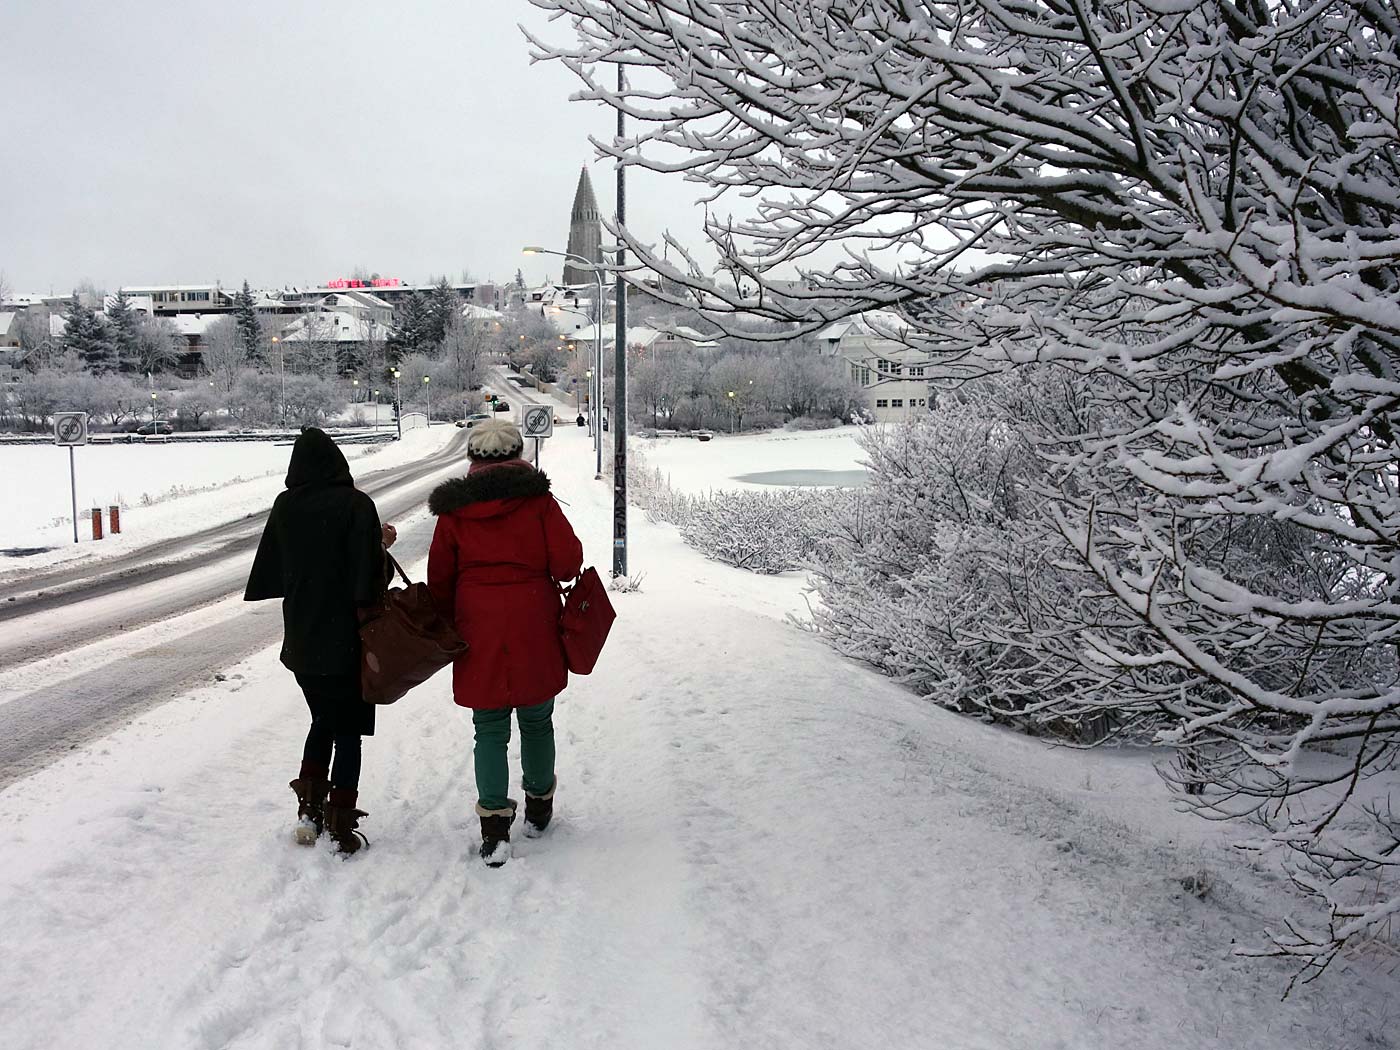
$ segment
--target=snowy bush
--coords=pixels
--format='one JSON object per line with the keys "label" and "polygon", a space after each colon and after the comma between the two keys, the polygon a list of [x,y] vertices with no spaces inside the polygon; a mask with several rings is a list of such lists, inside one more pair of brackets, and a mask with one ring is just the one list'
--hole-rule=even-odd
{"label": "snowy bush", "polygon": [[[1139,0],[1093,5],[813,0],[655,5],[619,0],[534,0],[569,15],[577,40],[538,53],[564,61],[585,83],[581,95],[632,112],[631,134],[597,144],[621,163],[683,172],[708,186],[707,234],[719,265],[702,264],[675,239],[657,247],[620,231],[639,264],[662,276],[656,293],[733,332],[753,315],[788,324],[787,339],[872,308],[898,311],[932,378],[969,378],[1030,365],[1072,390],[1058,419],[1039,420],[1034,402],[1014,411],[1039,462],[1017,499],[1015,545],[992,507],[920,527],[966,565],[967,610],[942,605],[961,637],[988,636],[968,683],[1007,681],[991,661],[998,629],[1023,703],[1111,713],[1120,723],[1169,722],[1161,738],[1190,756],[1189,801],[1210,816],[1258,819],[1324,909],[1324,923],[1278,934],[1274,949],[1320,968],[1352,938],[1383,929],[1400,910],[1400,823],[1390,815],[1400,749],[1400,602],[1400,167],[1400,28],[1389,5],[1324,0],[1311,6]],[[846,541],[863,555],[849,582],[899,597],[902,580],[857,531]],[[618,90],[611,75],[621,58],[655,71]],[[927,488],[890,474],[889,498],[929,499]],[[759,198],[734,220],[717,199],[728,191]],[[930,581],[955,581],[953,558],[926,562]],[[1022,598],[1016,586],[1039,563],[1046,581]],[[800,285],[789,280],[793,260],[806,260]],[[964,484],[962,493],[988,500],[986,487]],[[926,613],[921,634],[948,626]]]}
{"label": "snowy bush", "polygon": [[841,420],[833,417],[799,416],[789,421],[787,425],[789,429],[797,431],[813,431],[837,428],[842,425]]}
{"label": "snowy bush", "polygon": [[693,501],[680,532],[687,543],[712,559],[760,574],[776,574],[800,568],[812,557],[827,534],[833,505],[843,500],[844,490],[778,489],[772,492],[719,491]]}

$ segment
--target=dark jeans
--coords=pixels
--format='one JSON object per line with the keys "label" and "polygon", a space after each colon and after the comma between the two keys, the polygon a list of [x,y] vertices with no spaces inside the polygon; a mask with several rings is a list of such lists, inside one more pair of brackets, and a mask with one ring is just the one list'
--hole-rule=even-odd
{"label": "dark jeans", "polygon": [[366,732],[364,708],[369,707],[361,700],[358,674],[336,675],[305,675],[298,673],[295,678],[303,691],[312,719],[303,750],[303,764],[329,770],[332,788],[356,791],[361,769],[361,734]]}

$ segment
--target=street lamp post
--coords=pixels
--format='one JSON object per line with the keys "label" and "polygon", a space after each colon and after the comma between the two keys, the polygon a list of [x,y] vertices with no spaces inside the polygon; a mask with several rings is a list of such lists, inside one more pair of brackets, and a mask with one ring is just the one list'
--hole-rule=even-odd
{"label": "street lamp post", "polygon": [[427,424],[430,428],[432,424],[431,403],[431,392],[430,377],[425,375],[422,379],[424,385],[427,411]]}
{"label": "street lamp post", "polygon": [[555,251],[536,246],[528,246],[521,250],[526,254],[549,254],[574,260],[592,273],[596,283],[594,338],[594,370],[597,376],[597,390],[590,389],[596,462],[595,480],[602,478],[601,465],[602,461],[601,414],[603,292],[602,266],[574,253]]}
{"label": "street lamp post", "polygon": [[374,428],[377,434],[379,427],[379,401],[380,391],[375,388],[372,392],[374,411]]}
{"label": "street lamp post", "polygon": [[396,368],[392,371],[394,382],[394,409],[398,440],[402,440],[402,409],[400,391],[400,370]]}
{"label": "street lamp post", "polygon": [[151,391],[150,395],[151,401],[152,423],[152,435],[157,434],[158,430],[156,425],[157,421],[157,402],[158,396],[155,391]]}
{"label": "street lamp post", "polygon": [[271,342],[277,347],[279,355],[280,389],[279,424],[285,427],[286,421],[285,365],[285,355],[279,337],[273,336]]}
{"label": "street lamp post", "polygon": [[731,419],[731,434],[736,433],[736,413],[735,415],[736,405],[735,401],[736,395],[736,391],[730,390],[727,394],[730,403]]}

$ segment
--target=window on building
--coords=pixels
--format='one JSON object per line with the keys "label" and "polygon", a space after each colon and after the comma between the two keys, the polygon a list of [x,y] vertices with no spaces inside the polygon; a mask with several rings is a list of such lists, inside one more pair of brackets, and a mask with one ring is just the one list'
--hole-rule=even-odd
{"label": "window on building", "polygon": [[893,376],[902,376],[902,366],[897,363],[892,363],[890,371]]}
{"label": "window on building", "polygon": [[858,381],[860,376],[860,367],[852,362],[850,366],[852,379]]}
{"label": "window on building", "polygon": [[862,367],[860,381],[863,386],[867,386],[871,385],[871,370],[867,367]]}
{"label": "window on building", "polygon": [[879,359],[877,363],[878,369],[880,372],[885,373],[889,372],[891,365],[890,361],[883,359]]}
{"label": "window on building", "polygon": [[888,399],[877,399],[875,403],[877,408],[884,408],[888,407]]}
{"label": "window on building", "polygon": [[892,399],[889,407],[896,408],[901,408],[905,405],[903,399]]}
{"label": "window on building", "polygon": [[925,367],[910,367],[910,377],[921,378],[925,376]]}

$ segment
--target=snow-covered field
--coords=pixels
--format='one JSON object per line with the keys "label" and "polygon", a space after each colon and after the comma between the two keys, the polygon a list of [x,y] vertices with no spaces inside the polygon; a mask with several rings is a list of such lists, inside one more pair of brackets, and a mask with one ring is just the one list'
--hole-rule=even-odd
{"label": "snow-covered field", "polygon": [[765,489],[769,486],[736,480],[741,476],[756,473],[800,470],[849,471],[861,469],[864,455],[858,444],[859,427],[846,426],[831,430],[807,432],[778,431],[753,435],[716,435],[712,441],[702,442],[689,438],[636,439],[635,447],[645,458],[648,465],[661,471],[678,491],[695,493],[719,489]]}
{"label": "snow-covered field", "polygon": [[[0,479],[4,480],[5,498],[0,504],[0,548],[55,547],[46,554],[25,559],[23,565],[35,566],[74,556],[98,556],[128,550],[134,546],[185,534],[267,508],[282,486],[290,453],[289,443],[260,442],[90,445],[76,450],[80,544],[73,545],[68,450],[50,445],[0,445]],[[356,476],[418,460],[458,433],[452,425],[406,431],[403,442],[343,446]],[[94,507],[106,508],[114,504],[121,506],[122,535],[93,542],[87,512]],[[0,572],[19,565],[0,559]]]}
{"label": "snow-covered field", "polygon": [[[1065,751],[932,708],[784,621],[802,606],[795,585],[706,562],[669,528],[631,515],[631,565],[642,591],[615,597],[620,619],[597,671],[573,682],[558,704],[558,822],[543,840],[520,840],[506,868],[487,871],[476,858],[470,715],[452,704],[445,674],[380,713],[378,733],[367,741],[361,802],[372,847],[348,860],[289,841],[305,704],[271,648],[0,793],[0,1044],[7,1050],[268,1048],[644,1048],[776,1050],[1338,1050],[1389,1046],[1397,982],[1362,955],[1283,1003],[1284,967],[1230,955],[1289,910],[1290,893],[1228,848],[1235,830],[1175,813],[1145,754]],[[788,457],[775,436],[662,452],[676,486],[696,490],[747,470],[832,467],[846,437],[801,434]],[[562,427],[544,459],[591,560],[607,571],[612,491],[593,477],[587,436]],[[1211,889],[1199,898],[1182,881],[1203,874]],[[235,601],[201,615],[247,616]],[[130,673],[114,649],[113,674]]]}

